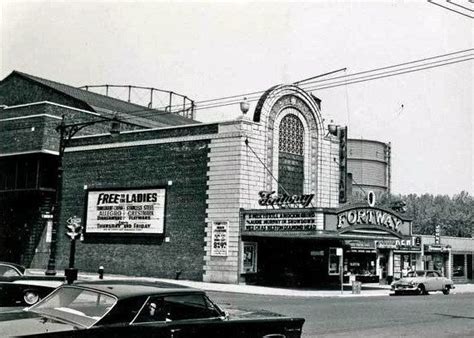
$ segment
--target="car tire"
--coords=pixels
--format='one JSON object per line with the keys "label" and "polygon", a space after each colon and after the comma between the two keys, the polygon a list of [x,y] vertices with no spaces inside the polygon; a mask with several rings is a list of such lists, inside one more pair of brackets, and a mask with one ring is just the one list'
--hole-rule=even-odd
{"label": "car tire", "polygon": [[450,291],[450,287],[448,286],[446,286],[442,291],[444,295],[449,295]]}
{"label": "car tire", "polygon": [[418,294],[421,295],[426,295],[428,294],[426,290],[424,285],[422,284],[420,284],[417,289]]}

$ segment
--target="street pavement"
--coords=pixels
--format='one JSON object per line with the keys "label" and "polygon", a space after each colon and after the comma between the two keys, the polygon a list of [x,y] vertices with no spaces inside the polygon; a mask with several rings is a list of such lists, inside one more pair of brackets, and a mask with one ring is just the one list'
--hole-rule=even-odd
{"label": "street pavement", "polygon": [[[351,284],[344,284],[343,291],[339,289],[327,290],[303,289],[280,288],[250,285],[215,283],[210,283],[194,281],[169,279],[146,277],[126,276],[122,275],[105,274],[103,279],[132,279],[150,282],[167,282],[200,289],[207,291],[224,292],[247,294],[280,296],[303,297],[368,297],[387,296],[392,293],[389,285],[369,284],[362,284],[362,288],[360,294],[353,293]],[[474,293],[474,284],[457,284],[451,294],[470,293]],[[91,280],[98,279],[98,273],[79,272],[79,279],[86,280]],[[45,271],[37,269],[28,269],[28,273],[35,275],[43,275]],[[65,271],[58,271],[58,275],[63,275]]]}

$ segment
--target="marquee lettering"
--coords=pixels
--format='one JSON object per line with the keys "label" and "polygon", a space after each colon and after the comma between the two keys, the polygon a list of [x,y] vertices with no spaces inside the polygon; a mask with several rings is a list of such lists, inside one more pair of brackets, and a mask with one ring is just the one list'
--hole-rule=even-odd
{"label": "marquee lettering", "polygon": [[338,214],[338,218],[337,227],[340,228],[347,226],[357,225],[362,224],[383,226],[387,228],[395,231],[400,232],[400,226],[403,222],[399,218],[386,212],[380,210],[366,209],[354,209]]}
{"label": "marquee lettering", "polygon": [[260,198],[259,205],[264,206],[269,206],[276,207],[274,206],[283,207],[291,207],[295,208],[300,207],[306,208],[310,203],[315,194],[299,195],[275,194],[275,191],[260,191],[259,194]]}
{"label": "marquee lettering", "polygon": [[132,203],[152,203],[157,202],[157,197],[158,197],[157,193],[138,193],[126,194],[120,193],[122,194],[108,193],[99,193],[97,200],[97,205],[106,204]]}

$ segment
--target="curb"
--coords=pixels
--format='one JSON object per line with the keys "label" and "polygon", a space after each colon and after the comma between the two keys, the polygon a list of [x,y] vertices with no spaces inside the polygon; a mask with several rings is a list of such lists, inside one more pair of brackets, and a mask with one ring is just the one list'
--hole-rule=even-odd
{"label": "curb", "polygon": [[[345,290],[342,294],[340,290],[301,290],[277,288],[260,286],[233,284],[212,283],[193,281],[168,279],[149,277],[142,277],[118,275],[105,275],[104,280],[133,280],[151,282],[163,282],[185,286],[213,292],[226,292],[240,294],[250,294],[268,296],[305,297],[317,298],[340,297],[344,298],[371,297],[377,297],[390,296],[392,293],[390,287],[386,285],[367,285],[372,289],[368,290],[363,287],[360,294],[353,294],[351,290]],[[474,293],[474,284],[464,284],[457,287],[451,292],[452,294],[469,293]],[[99,280],[98,275],[94,273],[83,272],[79,274],[79,278],[85,280]],[[33,275],[44,275],[44,271],[37,269],[27,269]],[[62,270],[57,273],[61,276]]]}

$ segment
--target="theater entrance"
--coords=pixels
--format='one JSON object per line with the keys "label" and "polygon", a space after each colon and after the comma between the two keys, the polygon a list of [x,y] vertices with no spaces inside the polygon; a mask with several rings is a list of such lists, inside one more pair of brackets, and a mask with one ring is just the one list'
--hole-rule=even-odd
{"label": "theater entrance", "polygon": [[254,272],[246,273],[244,268],[243,275],[246,282],[250,282],[258,285],[280,287],[298,287],[305,288],[318,287],[336,282],[339,278],[329,275],[329,251],[331,247],[341,247],[340,241],[334,240],[319,240],[313,239],[291,238],[251,237],[246,237],[243,243],[255,243],[256,252],[255,254],[256,266]]}

